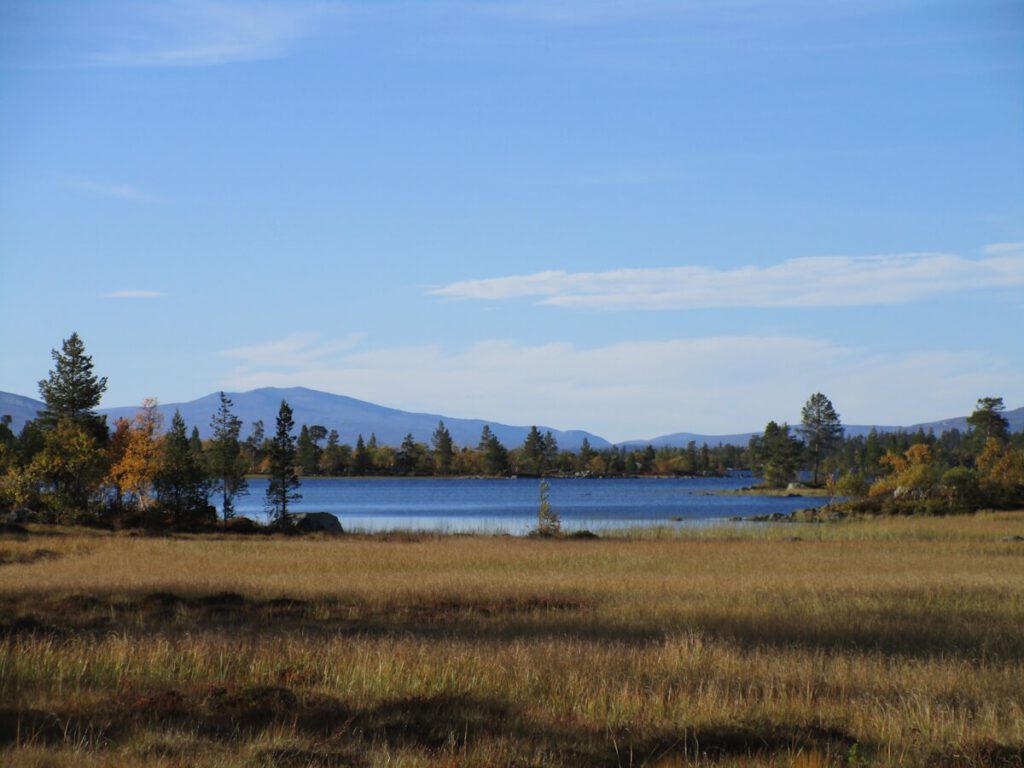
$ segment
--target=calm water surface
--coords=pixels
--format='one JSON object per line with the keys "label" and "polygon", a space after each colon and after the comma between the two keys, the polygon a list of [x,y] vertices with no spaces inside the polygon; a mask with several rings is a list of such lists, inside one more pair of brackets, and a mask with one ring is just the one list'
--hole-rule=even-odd
{"label": "calm water surface", "polygon": [[[292,512],[329,512],[338,516],[345,530],[377,531],[398,529],[428,531],[525,533],[537,525],[538,479],[307,479],[303,480],[300,491],[303,497]],[[801,508],[821,506],[827,499],[708,495],[716,491],[742,488],[754,482],[750,475],[738,474],[726,478],[634,479],[550,479],[550,499],[566,530],[620,528],[624,527],[713,523],[730,517],[777,512],[785,513]],[[249,494],[236,500],[236,513],[258,519],[265,519],[263,504],[267,480],[249,479]]]}

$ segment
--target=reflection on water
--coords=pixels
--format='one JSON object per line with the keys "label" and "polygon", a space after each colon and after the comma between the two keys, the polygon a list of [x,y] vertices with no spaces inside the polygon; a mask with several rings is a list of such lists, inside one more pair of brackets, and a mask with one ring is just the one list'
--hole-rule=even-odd
{"label": "reflection on water", "polygon": [[[454,532],[505,532],[522,535],[536,525],[538,498],[538,479],[325,479],[311,478],[303,480],[300,491],[304,498],[291,510],[297,512],[329,512],[338,516],[346,530],[378,531],[395,529]],[[562,518],[563,528],[569,531],[585,529],[594,530],[639,526],[705,523],[769,512],[788,512],[800,508],[821,506],[827,499],[714,495],[716,491],[742,488],[754,482],[749,475],[737,474],[726,478],[634,479],[550,479],[552,505]],[[265,520],[263,504],[267,480],[249,479],[249,494],[236,500],[236,514]]]}

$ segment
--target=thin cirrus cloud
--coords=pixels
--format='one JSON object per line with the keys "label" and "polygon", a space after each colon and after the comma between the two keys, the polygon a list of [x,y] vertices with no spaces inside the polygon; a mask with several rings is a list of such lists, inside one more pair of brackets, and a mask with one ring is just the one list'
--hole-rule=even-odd
{"label": "thin cirrus cloud", "polygon": [[[929,350],[880,355],[809,336],[747,335],[625,341],[590,348],[567,342],[524,344],[507,340],[483,340],[455,350],[434,344],[363,349],[354,336],[331,341],[314,334],[295,334],[286,338],[227,352],[235,366],[220,382],[225,389],[304,386],[408,410],[518,424],[543,424],[561,429],[585,428],[612,440],[639,439],[680,431],[721,434],[760,430],[769,419],[795,421],[807,396],[816,391],[827,392],[847,423],[909,424],[968,412],[980,392],[1013,393],[1024,388],[1024,372],[1010,360],[986,352]],[[888,382],[885,397],[878,396],[878,381]],[[934,382],[923,390],[920,381]]]}
{"label": "thin cirrus cloud", "polygon": [[116,290],[104,294],[104,298],[129,299],[135,299],[158,298],[166,295],[162,292],[149,290],[125,289],[127,290]]}
{"label": "thin cirrus cloud", "polygon": [[130,184],[99,181],[91,179],[77,177],[65,179],[64,184],[69,188],[88,195],[134,201],[154,200],[153,196]]}
{"label": "thin cirrus cloud", "polygon": [[917,253],[860,257],[833,256],[790,259],[774,265],[718,269],[701,266],[623,269],[600,272],[545,271],[531,274],[459,281],[429,291],[433,295],[451,299],[500,300],[531,298],[542,304],[592,310],[676,310],[710,308],[786,308],[883,305],[902,304],[956,292],[1024,286],[1024,243],[1004,243],[985,247],[983,256],[972,260],[955,254]]}
{"label": "thin cirrus cloud", "polygon": [[122,21],[102,43],[103,47],[89,56],[89,63],[97,66],[130,67],[193,67],[282,58],[287,55],[301,42],[322,30],[326,21],[336,16],[342,8],[338,5],[320,2],[217,2],[202,0],[172,0],[124,7]]}
{"label": "thin cirrus cloud", "polygon": [[237,347],[222,352],[223,356],[238,361],[242,371],[263,370],[299,370],[315,369],[323,365],[324,361],[331,359],[356,347],[363,337],[362,333],[352,333],[340,339],[322,342],[318,333],[294,333],[282,338],[255,345]]}

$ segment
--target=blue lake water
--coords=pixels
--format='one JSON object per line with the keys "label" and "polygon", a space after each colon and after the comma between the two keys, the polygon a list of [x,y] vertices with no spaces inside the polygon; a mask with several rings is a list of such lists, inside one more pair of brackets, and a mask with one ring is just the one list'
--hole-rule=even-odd
{"label": "blue lake water", "polygon": [[[329,512],[338,516],[345,529],[358,531],[407,530],[455,532],[507,532],[519,536],[536,526],[540,482],[536,479],[325,479],[311,478],[301,481],[302,500],[293,507],[294,512]],[[709,495],[716,491],[738,489],[755,482],[750,476],[737,474],[726,478],[630,479],[550,479],[550,500],[566,531],[585,529],[596,530],[627,527],[713,523],[733,517],[776,512],[786,513],[801,508],[821,506],[827,499],[716,495]],[[249,479],[249,494],[236,500],[236,514],[264,520],[265,479]]]}

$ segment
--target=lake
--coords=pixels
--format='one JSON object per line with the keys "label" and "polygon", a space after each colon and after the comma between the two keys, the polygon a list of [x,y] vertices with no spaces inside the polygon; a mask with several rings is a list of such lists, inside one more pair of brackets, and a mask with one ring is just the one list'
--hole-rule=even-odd
{"label": "lake", "polygon": [[[304,478],[300,490],[303,497],[291,512],[329,512],[337,515],[346,531],[416,530],[420,531],[509,533],[520,536],[536,526],[539,491],[538,479],[490,479]],[[733,517],[776,512],[787,513],[796,509],[821,506],[828,499],[717,495],[708,494],[750,486],[755,481],[749,473],[717,478],[550,479],[550,500],[566,531],[648,526],[713,523]],[[257,519],[266,519],[263,506],[267,480],[249,479],[249,494],[236,500],[236,513]]]}

